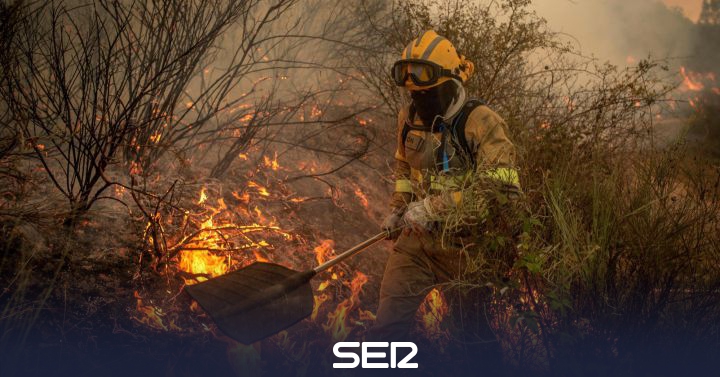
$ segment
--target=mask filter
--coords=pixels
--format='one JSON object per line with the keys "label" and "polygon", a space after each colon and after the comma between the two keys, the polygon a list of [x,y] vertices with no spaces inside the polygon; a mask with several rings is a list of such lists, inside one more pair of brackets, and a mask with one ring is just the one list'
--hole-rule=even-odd
{"label": "mask filter", "polygon": [[448,80],[436,86],[425,90],[410,91],[410,94],[413,101],[416,113],[424,125],[428,127],[432,125],[437,117],[444,117],[450,106],[456,101],[459,94],[458,88],[454,80]]}

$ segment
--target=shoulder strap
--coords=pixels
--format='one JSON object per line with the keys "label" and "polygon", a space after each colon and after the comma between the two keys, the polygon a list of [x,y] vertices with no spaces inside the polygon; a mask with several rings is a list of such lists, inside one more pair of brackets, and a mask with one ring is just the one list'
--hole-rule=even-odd
{"label": "shoulder strap", "polygon": [[457,119],[453,123],[452,131],[454,140],[460,148],[462,152],[461,155],[464,160],[474,166],[476,164],[475,157],[467,139],[465,131],[467,119],[475,108],[486,104],[483,100],[477,99],[470,99],[465,104],[459,114]]}
{"label": "shoulder strap", "polygon": [[413,120],[416,112],[414,104],[411,104],[409,108],[408,115],[405,120],[403,127],[401,138],[402,143],[402,147],[404,148],[407,137],[411,129]]}
{"label": "shoulder strap", "polygon": [[[452,127],[453,137],[453,141],[456,141],[459,146],[464,153],[465,156],[469,156],[473,164],[475,163],[473,155],[465,133],[465,128],[467,120],[471,112],[476,108],[482,105],[486,105],[485,101],[478,99],[469,99],[464,105],[454,122]],[[416,112],[414,104],[411,104],[409,108],[408,115],[404,123],[401,136],[402,146],[404,147],[408,135],[411,129],[420,129],[412,125]]]}

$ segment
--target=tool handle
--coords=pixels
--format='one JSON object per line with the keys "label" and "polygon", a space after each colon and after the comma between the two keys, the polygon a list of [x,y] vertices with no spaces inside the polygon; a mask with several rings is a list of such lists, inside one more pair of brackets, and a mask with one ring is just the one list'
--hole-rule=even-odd
{"label": "tool handle", "polygon": [[390,231],[384,231],[379,233],[371,238],[364,241],[343,252],[337,256],[333,259],[329,260],[313,269],[316,273],[324,271],[346,259],[351,257],[356,254],[373,245],[389,237]]}

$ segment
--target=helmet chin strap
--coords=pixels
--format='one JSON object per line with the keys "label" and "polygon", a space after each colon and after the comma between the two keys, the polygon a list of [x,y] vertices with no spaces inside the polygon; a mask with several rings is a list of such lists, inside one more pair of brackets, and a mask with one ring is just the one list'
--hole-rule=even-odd
{"label": "helmet chin strap", "polygon": [[437,123],[438,118],[442,120],[446,120],[450,119],[459,112],[464,104],[466,96],[466,92],[461,82],[457,79],[453,78],[452,81],[455,85],[456,89],[456,94],[453,99],[449,106],[444,115],[436,115],[432,122],[433,127],[436,121]]}

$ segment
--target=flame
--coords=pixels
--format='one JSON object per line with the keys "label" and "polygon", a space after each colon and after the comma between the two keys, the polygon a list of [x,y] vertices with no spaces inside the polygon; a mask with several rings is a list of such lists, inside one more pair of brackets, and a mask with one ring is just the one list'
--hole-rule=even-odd
{"label": "flame", "polygon": [[680,72],[683,78],[683,91],[700,91],[704,89],[704,85],[694,77],[697,76],[692,72],[688,73],[683,65],[680,70]]}
{"label": "flame", "polygon": [[361,191],[360,187],[356,187],[355,191],[354,192],[356,196],[360,201],[364,208],[369,208],[369,202],[367,196]]}
{"label": "flame", "polygon": [[[239,225],[234,222],[233,216],[239,212],[251,217],[250,212],[246,209],[241,207],[231,212],[223,197],[216,200],[216,206],[209,205],[210,201],[206,187],[202,187],[197,204],[202,205],[210,215],[199,224],[199,230],[181,239],[178,249],[177,269],[192,276],[184,278],[186,285],[194,284],[226,273],[234,266],[232,257],[235,250],[247,249],[252,254],[239,256],[240,265],[250,261],[256,261],[267,262],[268,260],[259,249],[273,247],[267,240],[255,240],[245,234],[268,231],[281,236],[287,240],[292,239],[292,234],[283,231],[278,227],[274,218],[268,220],[262,213],[258,207],[254,207],[254,211],[259,220],[249,225]],[[269,193],[263,186],[251,181],[248,186],[256,189],[259,194],[268,197]],[[232,196],[244,203],[248,203],[250,199],[248,192],[241,194],[233,191]],[[235,241],[230,237],[241,237],[242,242]]]}
{"label": "flame", "polygon": [[242,193],[244,194],[240,194],[236,191],[234,191],[233,193],[232,191],[233,198],[234,197],[241,202],[248,204],[250,200],[250,196],[249,193],[245,192]]}
{"label": "flame", "polygon": [[263,156],[264,164],[267,167],[275,171],[279,170],[280,166],[277,159],[278,159],[277,152],[274,153],[274,157],[275,158],[271,159],[267,156]]}
{"label": "flame", "polygon": [[[290,262],[275,254],[271,243],[276,243],[279,239],[304,241],[302,235],[284,231],[278,225],[276,212],[269,212],[264,205],[265,198],[285,200],[289,203],[297,203],[314,198],[300,197],[275,181],[273,173],[294,169],[293,164],[287,167],[279,163],[278,152],[273,152],[261,157],[259,169],[247,175],[248,180],[245,187],[240,186],[223,197],[215,197],[221,190],[217,185],[196,187],[200,190],[191,192],[188,201],[197,206],[183,214],[162,215],[162,223],[173,224],[162,230],[166,233],[150,232],[157,223],[149,221],[146,240],[153,236],[158,243],[161,236],[168,252],[172,257],[170,266],[177,274],[175,279],[187,285],[195,284],[257,261]],[[316,330],[325,332],[336,341],[345,340],[352,334],[354,327],[375,320],[375,315],[361,307],[360,294],[368,279],[362,272],[349,273],[347,269],[336,267],[327,274],[327,280],[320,282],[315,295],[311,320],[317,322]],[[166,330],[179,329],[166,313],[177,313],[177,308],[150,304],[136,293],[137,302],[135,320],[149,327]],[[228,342],[228,355],[239,368],[252,364],[258,359],[259,349]],[[330,239],[321,240],[314,245],[313,254],[306,254],[305,258],[314,258],[319,265],[335,256],[335,242]],[[215,331],[208,318],[196,302],[191,302],[186,312],[200,319],[200,323],[207,332]],[[314,172],[328,170],[332,165],[315,161],[299,162],[303,170]],[[357,184],[353,189],[357,199],[365,208],[369,207],[368,195]],[[315,118],[323,115],[319,107],[315,106],[309,113]],[[238,159],[250,160],[248,154],[240,153]],[[330,192],[334,199],[339,199],[340,192]],[[169,289],[167,294],[175,294],[175,290]],[[286,332],[283,339],[289,339]],[[167,304],[175,301],[162,301]],[[273,237],[263,239],[265,235]]]}
{"label": "flame", "polygon": [[[217,200],[218,208],[210,208],[213,214],[200,224],[200,231],[191,241],[187,243],[179,253],[178,266],[179,270],[193,275],[193,278],[185,278],[185,284],[189,285],[204,281],[208,278],[222,275],[228,272],[230,264],[229,257],[215,254],[212,250],[221,250],[225,248],[225,241],[221,235],[216,231],[213,216],[228,208],[222,198]],[[207,189],[203,187],[200,192],[197,204],[206,204],[208,201]]]}
{"label": "flame", "polygon": [[311,316],[311,321],[315,321],[319,312],[320,307],[330,298],[327,294],[322,294],[318,295],[314,295],[314,303],[313,310]]}
{"label": "flame", "polygon": [[262,212],[258,207],[254,207],[253,211],[254,211],[259,221],[259,223],[267,226],[271,228],[279,230],[279,229],[276,224],[275,218],[273,218],[269,220],[264,216]]}
{"label": "flame", "polygon": [[353,279],[350,284],[351,296],[339,304],[334,312],[328,314],[328,318],[326,324],[323,325],[323,329],[332,336],[332,339],[337,342],[345,340],[349,334],[352,328],[348,326],[348,318],[347,314],[359,305],[359,295],[363,286],[368,280],[367,276],[357,270]]}
{"label": "flame", "polygon": [[263,196],[270,196],[270,194],[267,189],[263,186],[253,181],[249,181],[247,186],[250,188],[256,189],[259,194]]}
{"label": "flame", "polygon": [[[262,255],[259,250],[255,249],[257,250],[253,250],[253,254],[255,258],[255,261],[260,262],[269,262],[269,260]],[[266,245],[268,244],[264,242],[266,241],[261,241],[261,246],[268,246]],[[266,244],[262,245],[262,243],[264,243]]]}
{"label": "flame", "polygon": [[322,264],[329,259],[334,255],[334,241],[329,239],[321,241],[321,244],[314,248],[314,252],[316,257],[317,264]]}
{"label": "flame", "polygon": [[133,316],[132,319],[138,322],[154,329],[167,331],[168,329],[173,330],[182,330],[171,320],[167,326],[162,318],[165,317],[165,313],[163,313],[162,309],[152,305],[145,305],[138,291],[134,291],[134,296],[137,300],[136,309],[140,316],[139,317]]}
{"label": "flame", "polygon": [[363,309],[360,310],[359,319],[362,321],[376,321],[376,315],[373,313],[367,310],[361,310]]}
{"label": "flame", "polygon": [[442,293],[436,288],[435,288],[428,293],[419,309],[422,319],[423,332],[428,339],[440,341],[442,343],[449,339],[449,334],[448,330],[442,328],[441,324],[449,311],[447,303]]}
{"label": "flame", "polygon": [[130,174],[133,175],[142,175],[143,171],[143,170],[141,166],[138,162],[133,161],[130,165]]}
{"label": "flame", "polygon": [[200,192],[198,202],[197,200],[197,204],[202,204],[206,202],[208,198],[206,193],[206,189],[207,188],[203,187]]}
{"label": "flame", "polygon": [[315,118],[319,118],[322,116],[323,112],[318,106],[316,103],[311,109],[311,117]]}
{"label": "flame", "polygon": [[[207,275],[210,277],[214,277],[222,275],[228,272],[229,264],[229,258],[222,256],[216,255],[207,250],[181,250],[178,265],[179,269],[194,275]],[[185,283],[189,285],[207,280],[206,276],[198,276],[194,279],[185,279]]]}

